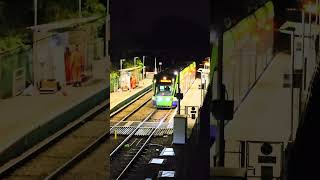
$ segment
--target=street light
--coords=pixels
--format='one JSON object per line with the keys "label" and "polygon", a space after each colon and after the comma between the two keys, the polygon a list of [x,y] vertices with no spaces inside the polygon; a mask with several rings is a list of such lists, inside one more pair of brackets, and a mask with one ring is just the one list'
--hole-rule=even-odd
{"label": "street light", "polygon": [[293,86],[294,80],[293,82],[294,72],[294,37],[295,39],[294,35],[294,31],[296,30],[292,30],[291,33],[291,64],[292,62],[291,67],[291,131],[290,140],[293,141],[293,92],[294,94],[293,90]]}
{"label": "street light", "polygon": [[160,69],[160,73],[161,71],[162,62],[159,62]]}
{"label": "street light", "polygon": [[155,56],[155,66],[154,73],[157,74],[157,60]]}

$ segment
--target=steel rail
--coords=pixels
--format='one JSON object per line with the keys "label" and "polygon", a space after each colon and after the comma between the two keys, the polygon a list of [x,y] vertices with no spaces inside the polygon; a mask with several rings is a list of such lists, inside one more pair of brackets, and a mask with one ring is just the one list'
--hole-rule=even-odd
{"label": "steel rail", "polygon": [[152,89],[151,87],[149,90],[148,88],[148,90],[137,97],[135,98],[131,101],[126,104],[110,114],[110,118],[114,116],[130,105],[132,104],[145,95],[149,93]]}
{"label": "steel rail", "polygon": [[136,132],[144,123],[150,119],[150,117],[158,110],[153,110],[143,121],[139,123],[139,125],[130,133],[131,134],[127,136],[121,143],[122,144],[120,144],[110,153],[110,157],[111,157],[126,143]]}
{"label": "steel rail", "polygon": [[123,177],[123,176],[127,171],[131,165],[132,165],[135,160],[139,155],[145,147],[149,141],[150,141],[157,129],[161,126],[164,121],[164,119],[165,121],[171,112],[172,110],[171,108],[161,120],[156,128],[154,128],[154,129],[147,139],[144,143],[139,150],[131,160],[123,170],[117,178],[116,180],[118,180]]}
{"label": "steel rail", "polygon": [[31,159],[38,153],[39,153],[44,150],[49,148],[50,145],[54,142],[62,138],[67,134],[74,130],[85,121],[91,121],[87,119],[89,119],[93,116],[101,111],[109,105],[109,103],[105,102],[103,102],[92,109],[90,110],[86,113],[76,120],[70,123],[64,128],[63,128],[47,138],[34,147],[28,150],[24,153],[18,157],[12,160],[0,167],[0,179],[16,169],[21,165],[30,159]]}

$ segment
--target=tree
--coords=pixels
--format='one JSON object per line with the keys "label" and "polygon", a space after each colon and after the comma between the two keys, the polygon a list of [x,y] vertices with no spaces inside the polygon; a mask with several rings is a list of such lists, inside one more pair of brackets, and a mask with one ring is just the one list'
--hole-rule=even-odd
{"label": "tree", "polygon": [[[33,0],[0,0],[0,22],[1,26],[0,31],[0,48],[3,50],[1,51],[9,49],[13,46],[18,46],[22,44],[19,42],[31,41],[30,35],[31,31],[26,28],[34,25],[34,7]],[[38,24],[43,24],[61,20],[66,19],[74,18],[78,17],[78,0],[38,0]],[[100,0],[82,0],[82,5],[83,17],[95,15],[101,16],[105,15],[105,6],[98,1]]]}

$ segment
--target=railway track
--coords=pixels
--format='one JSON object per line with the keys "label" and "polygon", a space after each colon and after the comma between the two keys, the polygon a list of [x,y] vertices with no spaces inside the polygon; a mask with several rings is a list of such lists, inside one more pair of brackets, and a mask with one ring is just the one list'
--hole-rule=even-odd
{"label": "railway track", "polygon": [[[74,166],[68,169],[60,175],[58,179],[85,179],[83,180],[90,179],[108,179],[110,174],[109,173],[110,165],[108,156],[110,153],[110,149],[116,145],[112,138],[108,137],[110,138],[106,139],[100,144],[90,153]],[[150,101],[152,95],[150,92],[146,92],[131,102],[124,108],[120,111],[111,114],[111,122],[121,122],[125,121],[133,116],[134,116],[135,112],[139,111],[141,109],[145,108],[146,104]],[[87,173],[89,171],[92,173]]]}
{"label": "railway track", "polygon": [[115,179],[121,179],[125,178],[130,174],[130,170],[133,165],[138,158],[144,153],[148,144],[152,138],[158,136],[162,135],[166,132],[170,135],[170,129],[163,128],[164,124],[173,110],[170,110],[155,110],[150,113],[147,117],[136,126],[126,130],[128,134],[126,138],[110,153],[111,163],[112,169],[110,178]]}
{"label": "railway track", "polygon": [[41,145],[27,152],[13,162],[9,164],[7,168],[4,168],[1,172],[3,179],[53,179],[67,167],[72,165],[84,155],[88,153],[94,146],[99,143],[108,136],[106,117],[108,112],[101,112],[100,114],[85,120],[74,123],[70,126],[70,125],[44,141],[40,143]]}
{"label": "railway track", "polygon": [[[110,130],[107,126],[106,119],[110,112],[100,112],[106,105],[106,103],[90,111],[83,117],[66,126],[65,128],[56,133],[15,159],[0,167],[0,179],[12,179],[17,180],[21,179],[25,180],[32,179],[88,179],[88,164],[95,164],[90,168],[96,172],[94,179],[105,179],[108,177],[107,173],[107,159],[105,158],[110,145],[107,141],[110,131]],[[149,100],[148,93],[145,94],[131,102],[121,111],[116,112],[111,115],[114,119],[121,121],[131,116],[130,113],[134,112],[144,106]]]}

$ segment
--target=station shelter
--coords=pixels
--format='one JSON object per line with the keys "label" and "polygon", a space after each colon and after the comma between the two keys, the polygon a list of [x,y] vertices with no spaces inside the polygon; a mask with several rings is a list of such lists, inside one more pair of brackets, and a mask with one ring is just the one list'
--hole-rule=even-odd
{"label": "station shelter", "polygon": [[[101,38],[97,38],[97,30],[95,21],[99,18],[97,17],[89,17],[87,18],[80,18],[72,19],[46,24],[30,27],[33,32],[34,43],[33,46],[33,70],[34,80],[37,84],[42,80],[55,80],[63,86],[71,85],[76,81],[84,82],[89,80],[92,76],[93,72],[93,61],[97,55],[98,57],[102,56],[98,52],[102,52],[103,54],[103,43],[96,41],[98,40],[102,41]],[[102,49],[100,51],[96,49]]]}
{"label": "station shelter", "polygon": [[142,67],[132,67],[134,68],[129,68],[120,70],[120,79],[119,77],[120,85],[120,89],[125,91],[127,90],[136,89],[134,88],[138,87],[139,83],[142,79]]}

